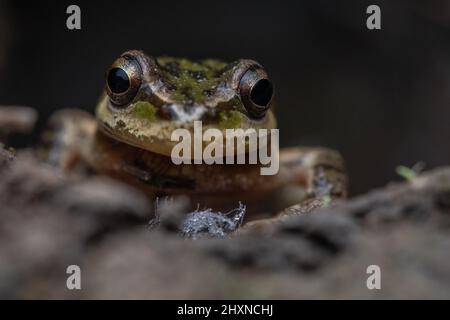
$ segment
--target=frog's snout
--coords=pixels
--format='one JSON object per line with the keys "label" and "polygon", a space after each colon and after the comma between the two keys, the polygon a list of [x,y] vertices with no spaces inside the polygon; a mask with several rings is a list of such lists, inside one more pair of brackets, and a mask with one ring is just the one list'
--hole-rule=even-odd
{"label": "frog's snout", "polygon": [[161,107],[162,114],[167,116],[171,121],[190,122],[200,120],[202,120],[204,115],[207,113],[207,108],[202,105],[191,106],[193,105],[171,104],[166,104]]}

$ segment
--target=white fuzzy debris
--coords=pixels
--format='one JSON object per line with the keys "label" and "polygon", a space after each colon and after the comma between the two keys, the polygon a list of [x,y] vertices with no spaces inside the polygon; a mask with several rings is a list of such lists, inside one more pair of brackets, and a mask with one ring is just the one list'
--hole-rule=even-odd
{"label": "white fuzzy debris", "polygon": [[214,212],[210,208],[202,210],[197,209],[197,210],[188,214],[181,226],[181,231],[184,236],[194,239],[205,237],[223,237],[237,229],[242,223],[246,210],[246,206],[239,202],[239,206],[228,213]]}

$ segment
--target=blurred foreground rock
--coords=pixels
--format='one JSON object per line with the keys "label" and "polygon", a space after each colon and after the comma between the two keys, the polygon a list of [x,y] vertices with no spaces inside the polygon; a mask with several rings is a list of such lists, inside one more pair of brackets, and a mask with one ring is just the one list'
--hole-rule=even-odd
{"label": "blurred foreground rock", "polygon": [[9,135],[18,133],[22,134],[26,134],[32,131],[37,120],[37,112],[33,108],[22,106],[0,106],[0,141],[6,141]]}
{"label": "blurred foreground rock", "polygon": [[[191,240],[174,231],[174,221],[181,221],[176,214],[159,228],[148,228],[154,207],[140,191],[104,177],[89,177],[65,176],[49,166],[38,163],[30,151],[19,151],[16,155],[2,147],[0,151],[0,298],[236,298],[289,298],[450,298],[450,168],[435,169],[409,182],[389,186],[339,205],[307,214],[292,214],[254,228],[245,226],[233,235],[223,238]],[[72,264],[80,265],[82,274],[82,290],[69,291],[66,287],[66,267]],[[381,290],[370,290],[366,288],[367,268],[370,264],[381,267]]]}

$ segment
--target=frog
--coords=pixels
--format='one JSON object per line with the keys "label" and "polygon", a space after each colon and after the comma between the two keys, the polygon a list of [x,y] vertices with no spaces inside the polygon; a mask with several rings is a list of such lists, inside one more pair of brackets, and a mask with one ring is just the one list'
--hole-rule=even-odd
{"label": "frog", "polygon": [[276,129],[274,86],[265,68],[255,60],[241,59],[231,62],[214,59],[193,60],[167,56],[153,57],[137,49],[123,52],[106,71],[104,88],[97,105],[94,116],[80,109],[65,109],[58,111],[50,118],[46,132],[43,136],[46,160],[67,173],[85,172],[112,177],[134,186],[144,192],[153,200],[163,197],[187,196],[193,207],[200,206],[225,211],[234,207],[239,202],[246,203],[248,214],[272,216],[305,201],[327,203],[327,199],[344,199],[347,195],[347,176],[344,159],[338,151],[320,146],[298,146],[283,148],[279,151],[279,169],[276,175],[260,175],[261,164],[174,164],[170,154],[176,142],[171,139],[171,133],[180,127],[193,133],[195,121],[202,121],[203,130],[216,129],[225,134],[227,129]]}

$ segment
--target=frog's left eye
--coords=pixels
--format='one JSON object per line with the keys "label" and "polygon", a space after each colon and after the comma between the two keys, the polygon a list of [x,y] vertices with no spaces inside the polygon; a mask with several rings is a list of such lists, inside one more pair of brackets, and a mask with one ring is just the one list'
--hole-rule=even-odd
{"label": "frog's left eye", "polygon": [[273,86],[267,75],[263,69],[259,67],[252,67],[244,73],[240,81],[239,86],[241,98],[249,115],[255,118],[259,118],[263,117],[269,108],[270,108],[273,96]]}
{"label": "frog's left eye", "polygon": [[136,61],[133,57],[123,56],[116,60],[107,73],[106,84],[106,90],[111,100],[111,102],[117,106],[123,106],[133,100],[141,84],[142,72],[138,61]]}

